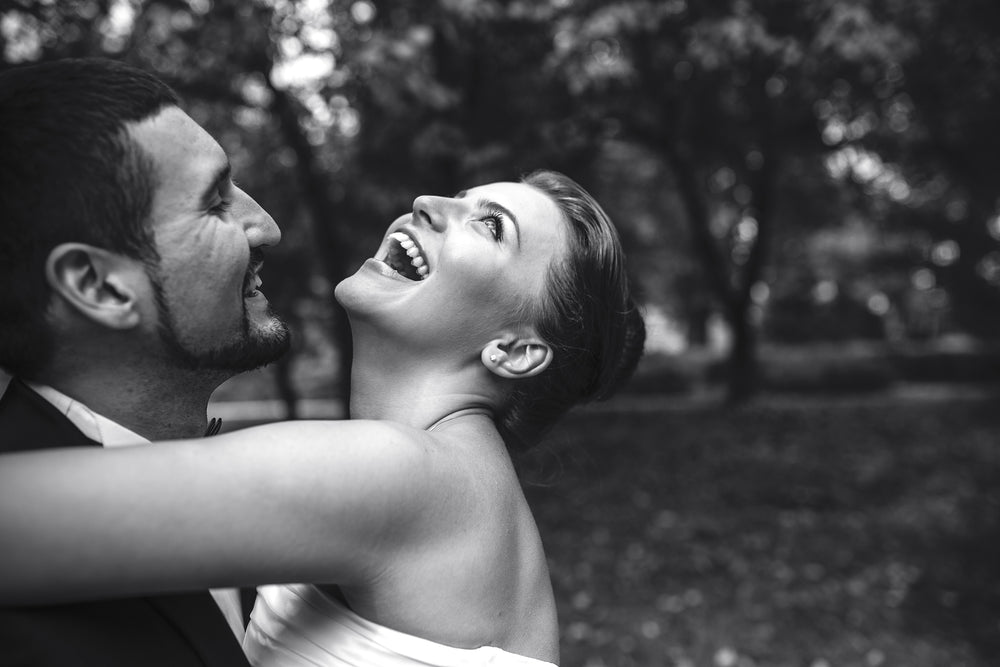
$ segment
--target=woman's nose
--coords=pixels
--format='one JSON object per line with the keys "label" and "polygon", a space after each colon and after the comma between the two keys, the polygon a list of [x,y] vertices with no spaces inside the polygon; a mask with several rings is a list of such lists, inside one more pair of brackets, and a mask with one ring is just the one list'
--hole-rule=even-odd
{"label": "woman's nose", "polygon": [[448,223],[447,219],[451,209],[450,203],[454,200],[443,197],[424,195],[416,198],[413,204],[413,217],[419,223],[428,225],[436,231],[444,231]]}

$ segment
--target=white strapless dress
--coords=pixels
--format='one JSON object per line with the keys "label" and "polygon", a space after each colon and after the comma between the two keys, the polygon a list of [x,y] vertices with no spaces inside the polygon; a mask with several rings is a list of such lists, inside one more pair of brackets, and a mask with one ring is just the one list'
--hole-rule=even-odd
{"label": "white strapless dress", "polygon": [[486,646],[474,649],[460,649],[403,633],[374,623],[359,616],[339,602],[325,595],[313,585],[295,584],[260,586],[242,647],[251,665],[261,667],[556,667],[550,663],[510,653],[495,647]]}

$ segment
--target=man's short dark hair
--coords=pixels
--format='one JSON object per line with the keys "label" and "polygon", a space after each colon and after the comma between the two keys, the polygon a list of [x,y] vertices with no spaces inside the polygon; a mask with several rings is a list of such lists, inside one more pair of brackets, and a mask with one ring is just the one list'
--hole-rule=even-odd
{"label": "man's short dark hair", "polygon": [[127,124],[142,121],[179,102],[177,95],[154,75],[115,61],[99,59],[69,59],[11,69],[0,74],[0,331],[0,365],[18,376],[29,377],[48,360],[52,342],[46,315],[52,293],[45,278],[45,262],[50,251],[59,244],[69,242],[87,243],[145,261],[157,260],[148,220],[156,182],[152,160],[128,135]]}

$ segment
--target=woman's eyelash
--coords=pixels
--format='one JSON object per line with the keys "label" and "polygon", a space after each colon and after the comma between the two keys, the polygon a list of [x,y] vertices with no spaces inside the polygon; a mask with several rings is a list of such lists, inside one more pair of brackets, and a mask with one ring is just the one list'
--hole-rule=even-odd
{"label": "woman's eyelash", "polygon": [[[496,241],[502,241],[504,234],[504,223],[505,217],[503,212],[499,209],[490,207],[486,209],[486,214],[481,220],[487,222],[487,226]],[[493,224],[490,225],[490,220]]]}

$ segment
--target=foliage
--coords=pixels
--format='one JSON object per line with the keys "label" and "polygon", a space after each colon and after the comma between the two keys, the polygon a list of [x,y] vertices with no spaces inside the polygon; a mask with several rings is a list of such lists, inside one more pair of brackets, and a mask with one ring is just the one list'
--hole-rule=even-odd
{"label": "foliage", "polygon": [[936,288],[962,329],[994,338],[1000,331],[1000,209],[996,178],[1000,144],[993,126],[1000,109],[1000,8],[993,2],[977,0],[962,3],[920,2],[915,7],[886,2],[885,15],[915,37],[920,48],[893,73],[893,90],[878,97],[885,124],[866,141],[906,176],[910,189],[893,221],[897,225],[926,233],[921,263],[925,275],[932,270],[935,281],[924,280],[924,291]]}
{"label": "foliage", "polygon": [[760,307],[778,278],[769,261],[779,228],[785,245],[822,225],[834,225],[850,208],[837,205],[839,196],[823,166],[825,111],[836,103],[862,105],[870,93],[852,82],[873,74],[877,76],[912,50],[911,40],[892,24],[879,21],[863,6],[823,2],[705,3],[665,2],[588,3],[588,9],[572,19],[557,50],[572,84],[616,121],[619,134],[658,153],[671,171],[664,185],[678,193],[700,263],[700,274],[734,333],[731,367],[732,390],[735,398],[752,391],[755,383],[754,350]]}
{"label": "foliage", "polygon": [[[329,292],[378,243],[383,228],[422,192],[451,193],[478,181],[513,178],[539,167],[561,168],[596,193],[619,223],[647,302],[680,323],[690,345],[709,345],[711,318],[721,314],[731,331],[729,377],[734,397],[752,393],[758,381],[757,339],[931,338],[958,329],[989,337],[999,332],[1000,258],[993,120],[998,113],[998,8],[989,0],[967,2],[876,0],[713,0],[709,2],[629,0],[434,0],[72,0],[65,2],[0,2],[0,44],[4,64],[90,54],[121,58],[157,72],[182,92],[193,115],[217,136],[233,157],[238,178],[283,225],[286,240],[264,276],[284,312],[320,322],[349,363],[349,331]],[[311,355],[328,344],[310,336],[302,350]],[[346,394],[346,373],[341,369],[339,393]]]}

